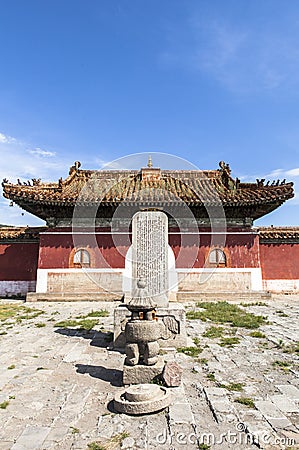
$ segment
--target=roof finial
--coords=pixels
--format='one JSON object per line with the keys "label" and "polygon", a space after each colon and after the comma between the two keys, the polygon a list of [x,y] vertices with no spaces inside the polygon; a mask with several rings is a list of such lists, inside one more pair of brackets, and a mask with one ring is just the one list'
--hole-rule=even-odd
{"label": "roof finial", "polygon": [[151,155],[150,156],[149,154],[147,167],[149,168],[153,167]]}

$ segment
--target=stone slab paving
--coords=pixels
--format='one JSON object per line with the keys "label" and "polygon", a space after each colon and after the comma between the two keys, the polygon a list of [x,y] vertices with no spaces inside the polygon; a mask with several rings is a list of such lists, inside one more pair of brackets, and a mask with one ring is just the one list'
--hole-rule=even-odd
{"label": "stone slab paving", "polygon": [[[199,338],[202,351],[196,359],[173,350],[162,354],[166,361],[177,361],[183,369],[181,387],[171,388],[172,404],[167,410],[150,415],[133,417],[115,413],[112,402],[115,393],[122,389],[121,381],[124,357],[122,353],[111,348],[110,333],[113,329],[113,311],[118,303],[106,302],[36,303],[29,306],[44,311],[40,316],[7,326],[4,322],[0,325],[0,340],[0,405],[7,401],[7,406],[0,408],[0,450],[30,450],[34,449],[87,450],[90,443],[94,442],[106,449],[154,449],[169,450],[210,448],[218,450],[223,449],[247,450],[257,448],[276,450],[299,448],[299,382],[298,353],[289,350],[299,339],[299,296],[278,296],[266,306],[252,305],[245,310],[255,314],[267,316],[270,323],[259,328],[267,337],[255,338],[250,336],[251,330],[238,328],[236,334],[241,343],[232,347],[221,347],[218,339],[213,339],[201,336],[211,323],[198,320],[187,321],[187,329],[190,343],[194,337]],[[100,309],[107,309],[109,317],[99,317],[99,322],[92,331],[80,330],[75,327],[54,327],[55,322],[68,319]],[[251,407],[237,401],[241,397],[251,398],[255,406]],[[241,391],[234,390],[232,383],[242,385]],[[195,307],[191,301],[187,306]]]}

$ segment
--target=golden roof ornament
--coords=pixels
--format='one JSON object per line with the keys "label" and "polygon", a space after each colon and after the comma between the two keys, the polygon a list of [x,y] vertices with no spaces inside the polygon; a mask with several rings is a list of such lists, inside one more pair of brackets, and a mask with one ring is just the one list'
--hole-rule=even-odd
{"label": "golden roof ornament", "polygon": [[148,158],[148,162],[147,166],[148,168],[152,168],[153,166],[151,155],[150,154]]}

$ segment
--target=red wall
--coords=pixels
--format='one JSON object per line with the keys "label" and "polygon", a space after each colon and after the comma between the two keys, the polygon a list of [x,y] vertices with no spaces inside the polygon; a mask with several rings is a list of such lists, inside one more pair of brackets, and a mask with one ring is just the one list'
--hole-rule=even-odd
{"label": "red wall", "polygon": [[0,281],[36,281],[36,273],[38,260],[39,244],[37,243],[23,243],[1,244],[0,242]]}
{"label": "red wall", "polygon": [[219,247],[223,249],[226,255],[228,267],[237,268],[254,268],[259,266],[258,236],[253,234],[239,234],[228,234],[227,236],[215,235],[212,238],[210,234],[200,234],[198,247],[198,238],[194,235],[184,238],[183,247],[181,247],[181,240],[179,235],[169,235],[169,243],[173,250],[176,258],[176,268],[185,268],[190,266],[190,261],[194,262],[193,267],[198,268],[203,267],[210,251],[211,247]]}
{"label": "red wall", "polygon": [[[41,235],[40,239],[39,268],[47,269],[54,268],[70,268],[70,257],[74,246],[78,247],[89,248],[91,253],[92,267],[99,268],[125,268],[125,255],[131,243],[128,235],[123,235],[97,234],[96,238],[92,235],[75,235],[73,240],[73,234],[58,234],[54,233]],[[212,239],[210,234],[202,234],[199,238],[197,234],[182,235],[169,233],[169,243],[173,250],[175,255],[177,268],[181,268],[194,267],[198,268],[203,267],[207,258],[211,244],[216,247],[222,244],[225,238],[219,235],[214,235]],[[228,267],[238,268],[248,268],[259,267],[258,235],[252,234],[236,234],[227,234],[224,249],[227,256],[227,263]]]}
{"label": "red wall", "polygon": [[274,279],[299,279],[299,244],[289,244],[260,244],[260,256],[263,279],[269,280]]}

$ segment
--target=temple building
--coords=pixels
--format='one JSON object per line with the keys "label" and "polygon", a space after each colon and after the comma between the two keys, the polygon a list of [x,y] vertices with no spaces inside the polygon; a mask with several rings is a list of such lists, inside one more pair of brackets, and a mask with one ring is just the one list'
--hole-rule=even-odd
{"label": "temple building", "polygon": [[299,228],[283,227],[257,228],[253,221],[273,211],[294,195],[293,183],[285,181],[246,183],[232,177],[229,165],[221,161],[217,170],[162,170],[153,166],[150,159],[148,166],[137,170],[82,170],[78,161],[72,166],[66,179],[61,178],[55,183],[43,183],[38,179],[15,184],[3,179],[3,196],[46,222],[46,227],[0,227],[0,296],[27,295],[27,301],[41,300],[118,299],[131,288],[132,269],[131,256],[132,221],[134,214],[140,211],[163,211],[168,219],[168,236],[169,290],[175,292],[178,302],[192,299],[196,293],[203,298],[220,298],[225,295],[251,297],[265,295],[269,292],[299,292]]}

